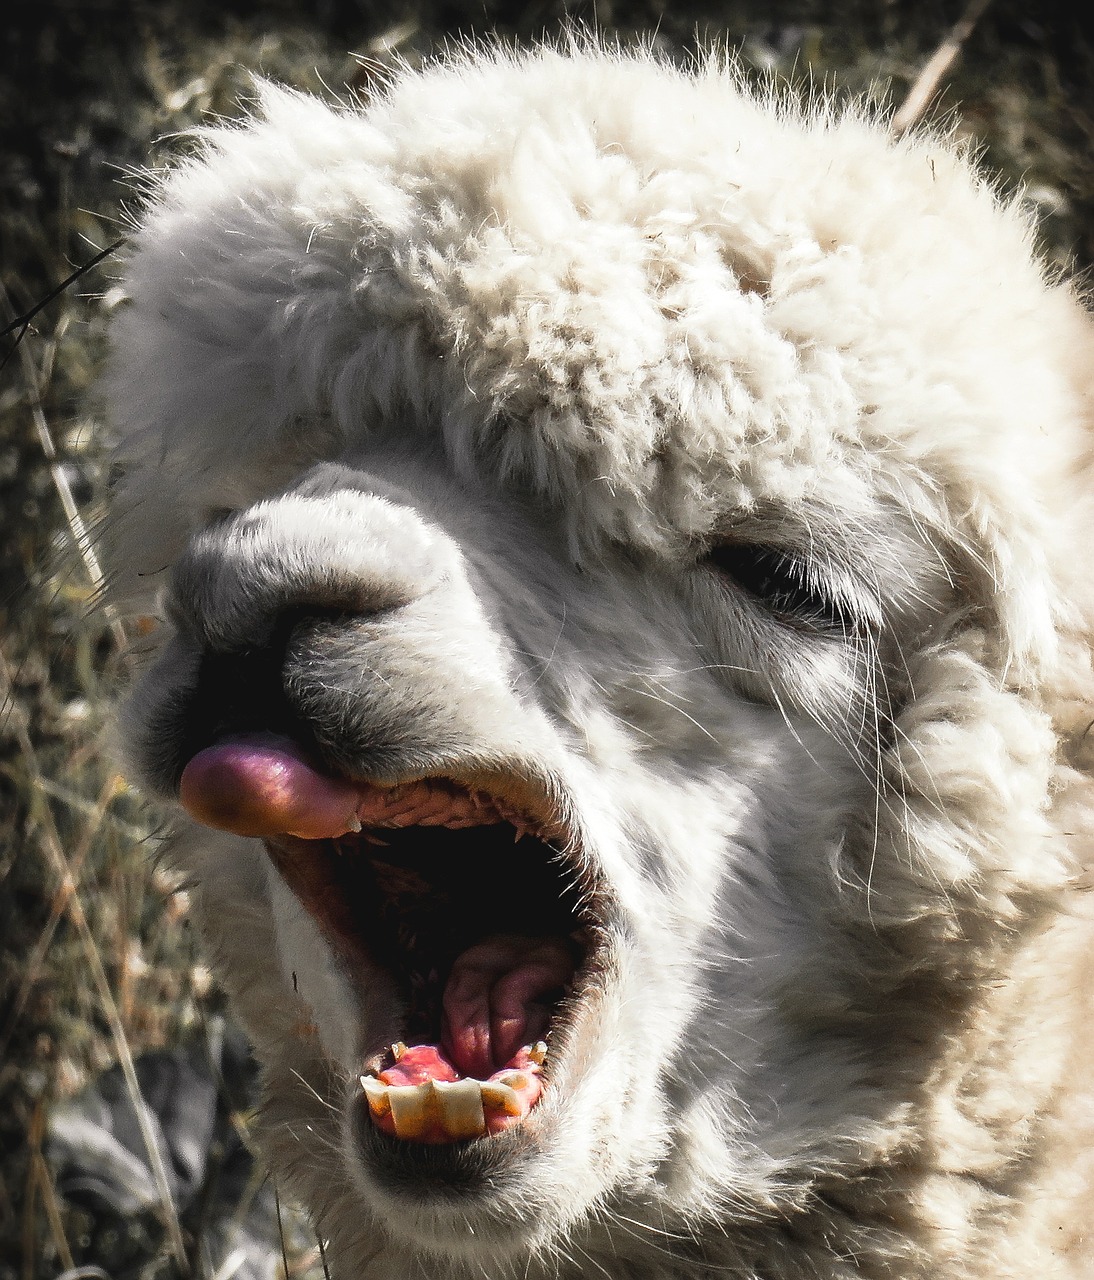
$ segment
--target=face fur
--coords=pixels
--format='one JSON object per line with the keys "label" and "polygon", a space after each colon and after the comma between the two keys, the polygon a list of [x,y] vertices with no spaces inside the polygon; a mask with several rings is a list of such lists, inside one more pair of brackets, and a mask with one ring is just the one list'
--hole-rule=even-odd
{"label": "face fur", "polygon": [[[203,151],[157,185],[135,240],[106,388],[126,467],[115,533],[118,600],[164,617],[157,648],[122,717],[128,760],[149,791],[180,809],[174,856],[193,876],[212,951],[265,1068],[262,1136],[277,1176],[311,1208],[339,1275],[739,1277],[948,1274],[928,1186],[964,1185],[987,1141],[999,1204],[1026,1198],[1033,1167],[998,1136],[1045,1113],[1068,1067],[1066,1033],[998,1046],[1017,1017],[998,981],[1030,1003],[1054,903],[1075,869],[1059,813],[1085,796],[1085,778],[1059,745],[1086,691],[1084,597],[1067,549],[1083,525],[1089,337],[1071,292],[1043,282],[1019,208],[1003,204],[952,148],[929,138],[890,142],[879,124],[823,107],[810,116],[749,97],[721,67],[685,75],[638,56],[543,53],[471,58],[399,80],[367,107],[343,112],[269,88],[253,121],[207,132]],[[963,1277],[987,1257],[989,1206],[962,1191]]]}

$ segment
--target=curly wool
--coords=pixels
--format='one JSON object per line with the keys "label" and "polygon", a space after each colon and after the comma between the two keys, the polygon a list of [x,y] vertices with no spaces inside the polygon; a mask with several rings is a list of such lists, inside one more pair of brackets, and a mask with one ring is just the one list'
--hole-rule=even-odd
{"label": "curly wool", "polygon": [[[1073,389],[1045,371],[1082,356],[1082,323],[1065,288],[1046,291],[1021,208],[1005,205],[949,146],[928,137],[893,143],[855,112],[810,114],[746,96],[727,70],[712,63],[697,77],[602,53],[575,60],[546,50],[530,58],[494,57],[401,78],[362,115],[264,85],[250,126],[205,131],[201,155],[175,169],[145,216],[125,290],[138,306],[118,323],[115,340],[130,358],[174,373],[116,398],[120,430],[139,433],[145,457],[179,454],[181,467],[207,474],[208,506],[225,500],[220,451],[226,432],[240,451],[239,475],[272,467],[282,450],[328,452],[332,443],[310,424],[321,414],[351,443],[395,419],[438,427],[461,466],[482,477],[525,484],[569,512],[575,550],[617,540],[661,550],[710,533],[725,509],[822,494],[854,510],[884,494],[984,557],[1019,657],[1050,643],[1051,604],[1034,596],[1054,527],[1030,501],[1027,467],[1048,466],[1066,489],[1085,408]],[[1058,451],[1027,452],[1026,433],[1050,422]],[[183,260],[187,292],[163,296]],[[981,282],[975,296],[951,287],[962,278]]]}

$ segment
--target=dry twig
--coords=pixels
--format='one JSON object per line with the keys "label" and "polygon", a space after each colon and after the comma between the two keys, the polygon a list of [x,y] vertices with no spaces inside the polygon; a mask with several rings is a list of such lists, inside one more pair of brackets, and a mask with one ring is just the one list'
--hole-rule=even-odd
{"label": "dry twig", "polygon": [[35,316],[79,278],[121,247],[125,243],[124,239],[119,239],[101,251],[74,271],[26,312],[21,315],[10,318],[10,322],[0,331],[0,338],[12,332],[16,333],[13,343],[0,362],[0,370],[5,365],[15,347],[19,346],[28,331]]}
{"label": "dry twig", "polygon": [[992,0],[970,0],[964,12],[923,68],[891,123],[891,131],[898,138],[921,119],[942,81],[946,77],[976,25],[990,4]]}
{"label": "dry twig", "polygon": [[94,819],[88,825],[78,847],[74,850],[69,859],[69,878],[57,887],[53,895],[48,919],[24,966],[18,990],[9,1010],[6,1022],[0,1033],[0,1060],[4,1059],[9,1044],[35,985],[40,977],[44,961],[58,925],[67,911],[71,896],[78,891],[85,860],[92,847],[95,832],[117,790],[118,779],[112,774],[104,785],[94,808]]}
{"label": "dry twig", "polygon": [[[184,1275],[189,1273],[189,1264],[178,1216],[171,1193],[166,1170],[137,1077],[132,1054],[97,942],[75,888],[75,877],[48,804],[43,807],[42,831],[44,844],[70,921],[80,939],[103,1015],[109,1027],[116,1054],[146,1152],[164,1216],[170,1252]],[[0,705],[8,704],[13,733],[30,775],[39,778],[42,772],[24,715],[14,697],[10,669],[0,647]],[[28,1215],[34,1196],[28,1196]]]}
{"label": "dry twig", "polygon": [[[105,582],[103,571],[86,524],[80,512],[64,469],[44,410],[39,376],[30,352],[24,344],[18,343],[18,349],[29,406],[39,442],[48,464],[52,481],[60,499],[73,545],[83,564],[95,592],[101,595]],[[127,639],[123,625],[110,605],[105,605],[104,609],[119,652],[125,652]],[[0,283],[0,304],[10,317],[13,312],[10,297]],[[21,322],[16,319],[9,328]]]}

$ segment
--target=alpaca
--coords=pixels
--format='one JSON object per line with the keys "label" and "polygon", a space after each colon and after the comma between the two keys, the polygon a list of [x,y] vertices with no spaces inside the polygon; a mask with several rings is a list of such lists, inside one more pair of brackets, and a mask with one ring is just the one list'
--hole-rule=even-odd
{"label": "alpaca", "polygon": [[423,71],[400,71],[366,103],[341,108],[268,85],[249,119],[204,129],[197,149],[151,185],[123,274],[104,391],[123,469],[110,539],[116,602],[163,620],[119,720],[129,770],[179,816],[171,855],[190,877],[212,957],[264,1069],[260,1138],[277,1182],[309,1208],[339,1279],[627,1280],[1071,1277],[1094,1274],[1090,1089],[1091,923],[1082,880],[1091,801],[1091,431],[1094,342],[1076,289],[1045,274],[1021,200],[1004,199],[953,141],[925,132],[894,141],[870,111],[755,92],[715,60],[688,72],[647,54],[589,49],[464,52]]}

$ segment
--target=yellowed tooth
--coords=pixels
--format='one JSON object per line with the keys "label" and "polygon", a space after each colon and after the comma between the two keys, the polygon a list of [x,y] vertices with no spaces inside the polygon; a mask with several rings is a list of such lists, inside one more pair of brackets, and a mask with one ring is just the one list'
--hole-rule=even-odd
{"label": "yellowed tooth", "polygon": [[481,1081],[468,1078],[455,1082],[433,1081],[433,1086],[439,1106],[443,1125],[447,1133],[454,1138],[469,1138],[482,1136],[486,1132]]}
{"label": "yellowed tooth", "polygon": [[372,1114],[378,1117],[386,1115],[391,1112],[391,1105],[389,1097],[390,1087],[373,1077],[367,1076],[361,1076],[360,1081]]}
{"label": "yellowed tooth", "polygon": [[481,1083],[481,1103],[484,1109],[488,1108],[492,1111],[502,1111],[510,1115],[519,1115],[521,1111],[521,1105],[516,1091],[506,1083],[497,1080]]}
{"label": "yellowed tooth", "polygon": [[469,1078],[454,1082],[426,1081],[417,1085],[396,1086],[386,1084],[374,1077],[363,1075],[359,1078],[372,1115],[378,1119],[390,1116],[397,1136],[406,1139],[419,1139],[440,1127],[453,1140],[482,1137],[487,1131],[486,1111],[520,1116],[522,1109],[517,1092],[507,1081],[511,1080],[520,1088],[528,1082],[519,1071],[506,1073],[506,1079],[484,1082]]}
{"label": "yellowed tooth", "polygon": [[394,1042],[390,1047],[395,1062],[398,1062],[405,1054],[407,1050],[407,1045],[403,1042]]}
{"label": "yellowed tooth", "polygon": [[436,1107],[432,1082],[426,1081],[419,1085],[390,1086],[387,1095],[397,1137],[411,1139],[421,1137],[431,1125]]}
{"label": "yellowed tooth", "polygon": [[527,1051],[529,1059],[536,1065],[542,1065],[546,1059],[547,1053],[547,1043],[541,1040],[530,1046]]}
{"label": "yellowed tooth", "polygon": [[515,1090],[521,1090],[528,1086],[528,1077],[519,1071],[515,1070],[511,1070],[503,1073],[496,1077],[496,1082],[507,1086]]}

